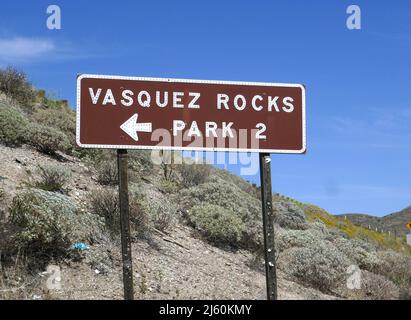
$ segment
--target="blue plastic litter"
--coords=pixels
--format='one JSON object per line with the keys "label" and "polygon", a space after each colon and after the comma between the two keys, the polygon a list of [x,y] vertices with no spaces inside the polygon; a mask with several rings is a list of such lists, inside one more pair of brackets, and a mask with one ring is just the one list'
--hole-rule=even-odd
{"label": "blue plastic litter", "polygon": [[82,251],[88,250],[90,249],[89,245],[88,245],[84,243],[80,242],[81,243],[76,243],[72,245],[72,249]]}

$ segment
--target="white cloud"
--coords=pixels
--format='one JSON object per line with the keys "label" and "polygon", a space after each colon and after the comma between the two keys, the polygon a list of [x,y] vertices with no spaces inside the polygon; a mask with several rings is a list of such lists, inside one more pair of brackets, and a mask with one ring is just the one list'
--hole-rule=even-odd
{"label": "white cloud", "polygon": [[42,56],[48,53],[55,51],[55,46],[53,42],[46,39],[17,37],[13,38],[5,39],[0,38],[0,62],[5,62],[10,63],[30,59],[37,58]]}

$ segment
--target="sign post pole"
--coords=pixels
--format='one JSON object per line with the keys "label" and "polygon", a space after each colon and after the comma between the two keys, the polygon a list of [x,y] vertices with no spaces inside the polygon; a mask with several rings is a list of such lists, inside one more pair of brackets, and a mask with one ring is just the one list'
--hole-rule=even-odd
{"label": "sign post pole", "polygon": [[134,300],[133,283],[132,262],[130,229],[129,214],[128,180],[128,154],[126,149],[118,149],[117,152],[118,176],[119,182],[119,195],[120,217],[121,239],[122,252],[123,272],[124,298],[126,300]]}
{"label": "sign post pole", "polygon": [[277,286],[276,265],[274,241],[274,229],[272,196],[271,173],[271,158],[269,153],[259,153],[260,167],[261,195],[262,206],[263,222],[264,244],[264,252],[265,262],[266,278],[267,300],[277,300]]}

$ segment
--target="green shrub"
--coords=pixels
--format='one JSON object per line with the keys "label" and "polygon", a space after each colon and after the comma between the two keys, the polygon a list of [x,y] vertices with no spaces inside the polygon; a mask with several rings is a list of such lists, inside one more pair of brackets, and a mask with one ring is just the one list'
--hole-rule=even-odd
{"label": "green shrub", "polygon": [[276,245],[280,252],[296,247],[302,248],[307,247],[315,246],[316,244],[325,240],[325,235],[320,231],[312,228],[305,230],[292,230],[282,229],[276,234],[277,238],[276,241]]}
{"label": "green shrub", "polygon": [[178,186],[177,182],[173,181],[169,181],[169,180],[162,179],[160,182],[160,186],[159,188],[162,192],[167,193],[174,193],[178,190]]}
{"label": "green shrub", "polygon": [[234,185],[241,190],[255,198],[260,199],[261,193],[260,189],[258,187],[254,186],[245,180],[241,177],[234,174],[229,171],[224,169],[220,169],[210,166],[211,176],[210,174],[209,180],[219,181],[222,180]]}
{"label": "green shrub", "polygon": [[35,174],[39,177],[33,181],[32,186],[47,191],[63,191],[63,187],[67,182],[72,173],[63,167],[54,165],[38,165],[36,169]]}
{"label": "green shrub", "polygon": [[90,195],[90,209],[93,214],[96,214],[104,218],[106,226],[112,231],[119,232],[119,200],[118,193],[111,189],[102,189],[102,188],[93,191]]}
{"label": "green shrub", "polygon": [[311,286],[324,292],[328,293],[335,289],[340,288],[346,278],[346,271],[351,262],[347,257],[328,241],[317,241],[315,245],[304,247],[295,247],[285,251],[281,254],[278,261],[279,268],[285,272],[289,276],[301,283]]}
{"label": "green shrub", "polygon": [[0,223],[5,219],[6,207],[5,202],[6,204],[6,193],[3,188],[0,187]]}
{"label": "green shrub", "polygon": [[177,206],[171,201],[169,196],[161,193],[154,189],[148,189],[139,183],[132,183],[129,189],[130,197],[135,202],[138,209],[136,212],[140,212],[140,215],[145,219],[146,215],[150,225],[151,226],[163,232],[168,230],[175,224],[177,217]]}
{"label": "green shrub", "polygon": [[66,134],[70,141],[73,145],[75,144],[76,124],[75,114],[74,111],[68,111],[64,109],[37,109],[35,113],[32,115],[32,119],[39,124],[43,125],[47,127],[51,127],[56,129]]}
{"label": "green shrub", "polygon": [[13,107],[0,104],[0,142],[7,146],[16,147],[21,146],[25,141],[26,132],[27,128],[28,121],[19,110]]}
{"label": "green shrub", "polygon": [[165,203],[157,203],[157,204],[150,206],[149,209],[151,219],[155,228],[163,232],[169,230],[171,226],[175,223],[175,213],[174,211],[169,209],[169,206]]}
{"label": "green shrub", "polygon": [[71,145],[69,139],[65,134],[58,130],[54,128],[36,124],[29,125],[28,135],[27,139],[29,144],[41,152],[50,155],[55,155],[57,151],[67,152],[71,149]]}
{"label": "green shrub", "polygon": [[151,159],[151,151],[145,150],[133,150],[129,152],[129,165],[132,170],[140,174],[141,175],[148,175],[152,173],[154,167],[153,163]]}
{"label": "green shrub", "polygon": [[361,271],[361,288],[358,290],[352,290],[349,294],[349,298],[351,293],[355,298],[361,300],[398,300],[400,294],[398,287],[394,283],[382,276],[366,271]]}
{"label": "green shrub", "polygon": [[188,210],[197,205],[214,204],[228,210],[241,220],[245,226],[241,241],[242,245],[246,248],[253,250],[258,250],[262,244],[262,231],[261,204],[259,200],[252,195],[245,192],[232,183],[219,179],[210,182],[207,182],[197,186],[182,190],[178,199],[183,209]]}
{"label": "green shrub", "polygon": [[11,223],[23,229],[19,234],[19,239],[24,245],[44,250],[45,248],[56,249],[67,249],[73,242],[85,241],[90,243],[99,240],[103,238],[102,229],[102,221],[95,215],[88,213],[82,212],[70,198],[64,195],[56,193],[40,190],[32,189],[23,192],[15,196],[10,207],[10,215]]}
{"label": "green shrub", "polygon": [[160,166],[163,172],[163,179],[170,181],[174,181],[176,178],[176,171],[175,173],[176,165],[173,163],[162,163]]}
{"label": "green shrub", "polygon": [[260,219],[261,209],[261,204],[257,199],[244,192],[236,186],[220,179],[219,181],[209,182],[181,191],[181,200],[182,204],[189,207],[205,202],[218,205],[224,208],[231,210],[241,217],[245,217],[250,216],[254,219]]}
{"label": "green shrub", "polygon": [[[113,234],[118,234],[120,230],[119,196],[117,191],[113,189],[105,189],[101,188],[93,191],[90,195],[90,208],[91,212],[104,218],[106,226]],[[150,224],[149,218],[145,210],[142,209],[137,197],[130,191],[129,204],[129,213],[132,230],[135,231],[137,236],[141,238],[146,238],[149,232]]]}
{"label": "green shrub", "polygon": [[132,223],[133,230],[135,231],[135,235],[139,238],[147,238],[150,233],[151,223],[150,218],[147,211],[142,207],[138,199],[134,197],[130,197],[129,203],[130,207],[130,220]]}
{"label": "green shrub", "polygon": [[185,187],[189,187],[198,185],[203,183],[206,181],[210,174],[210,166],[205,164],[183,164],[178,167],[181,177],[183,186]]}
{"label": "green shrub", "polygon": [[148,216],[150,220],[153,227],[163,232],[165,232],[171,228],[175,223],[176,217],[176,213],[177,209],[173,203],[169,201],[166,197],[158,199],[148,199],[147,196],[142,199],[138,201],[141,211],[145,212]]}
{"label": "green shrub", "polygon": [[107,160],[109,161],[104,161],[99,164],[98,163],[97,174],[97,180],[99,184],[107,186],[114,186],[118,184],[118,169],[115,161],[113,160]]}
{"label": "green shrub", "polygon": [[301,208],[290,202],[282,201],[278,202],[273,202],[273,210],[275,214],[275,222],[279,224],[282,228],[301,230],[305,229],[308,227],[305,216],[304,212]]}
{"label": "green shrub", "polygon": [[81,148],[76,145],[72,151],[71,154],[76,157],[83,160],[84,162],[89,163],[94,166],[96,163],[102,162],[101,161],[104,156],[103,155],[103,151],[105,150],[99,149],[95,149]]}
{"label": "green shrub", "polygon": [[0,70],[0,91],[19,102],[20,104],[25,105],[29,104],[33,101],[35,97],[35,93],[31,84],[28,80],[26,74],[11,67]]}
{"label": "green shrub", "polygon": [[230,210],[224,208],[217,205],[209,204],[204,204],[193,207],[189,212],[189,218],[192,225],[208,240],[214,243],[222,243],[236,246],[239,245],[245,227],[241,219]]}
{"label": "green shrub", "polygon": [[3,188],[0,188],[0,204],[1,204],[5,201],[6,195],[6,194]]}
{"label": "green shrub", "polygon": [[411,257],[389,250],[387,251],[383,251],[378,253],[378,257],[381,262],[372,271],[378,274],[385,276],[399,286],[403,290],[411,290]]}
{"label": "green shrub", "polygon": [[138,183],[131,183],[129,186],[129,193],[130,197],[132,197],[140,201],[142,201],[145,199],[147,191],[146,190],[143,185],[144,184]]}
{"label": "green shrub", "polygon": [[333,242],[334,245],[350,259],[363,270],[374,270],[381,263],[375,251],[371,251],[365,249],[359,245],[359,241],[355,240],[347,239],[341,237],[337,237]]}

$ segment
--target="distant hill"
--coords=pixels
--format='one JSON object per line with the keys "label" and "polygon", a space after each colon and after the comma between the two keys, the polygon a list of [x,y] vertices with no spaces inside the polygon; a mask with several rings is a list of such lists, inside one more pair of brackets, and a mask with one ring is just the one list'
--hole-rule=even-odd
{"label": "distant hill", "polygon": [[381,217],[377,217],[365,214],[344,214],[339,216],[347,216],[347,220],[348,219],[355,224],[365,227],[378,228],[378,230],[389,231],[398,235],[405,234],[407,230],[405,226],[411,219],[411,206],[410,206],[400,211]]}

